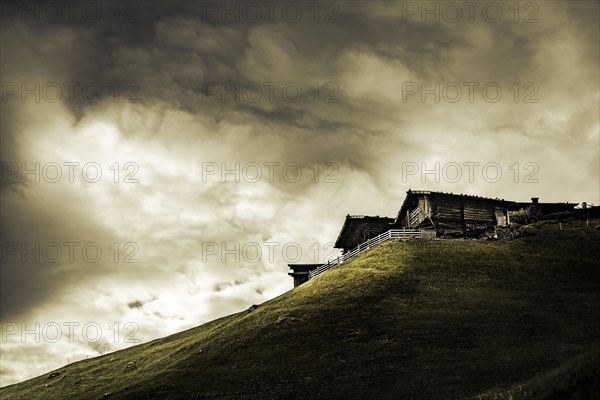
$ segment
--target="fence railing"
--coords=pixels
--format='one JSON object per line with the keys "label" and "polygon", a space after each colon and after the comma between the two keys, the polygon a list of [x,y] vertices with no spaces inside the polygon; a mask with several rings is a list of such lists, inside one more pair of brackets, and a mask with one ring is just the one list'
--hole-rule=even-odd
{"label": "fence railing", "polygon": [[[387,240],[399,238],[421,238],[425,235],[428,235],[428,232],[421,229],[408,229],[404,228],[402,229],[392,229],[383,233],[360,244],[354,249],[334,259],[329,260],[324,264],[309,272],[309,278],[312,278],[336,266],[361,253]],[[431,232],[435,235],[435,231]]]}

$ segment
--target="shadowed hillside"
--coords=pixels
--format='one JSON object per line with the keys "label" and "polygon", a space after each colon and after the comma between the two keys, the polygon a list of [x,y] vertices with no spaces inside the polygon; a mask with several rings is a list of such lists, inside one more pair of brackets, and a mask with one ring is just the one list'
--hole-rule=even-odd
{"label": "shadowed hillside", "polygon": [[548,220],[528,227],[524,237],[512,241],[414,240],[387,242],[255,309],[231,315],[180,333],[97,358],[80,361],[56,370],[57,376],[44,375],[0,390],[1,399],[294,399],[545,399],[589,399],[599,392],[600,338],[600,231],[593,228],[600,223],[597,219],[586,226],[585,221],[563,222],[561,231],[558,224]]}

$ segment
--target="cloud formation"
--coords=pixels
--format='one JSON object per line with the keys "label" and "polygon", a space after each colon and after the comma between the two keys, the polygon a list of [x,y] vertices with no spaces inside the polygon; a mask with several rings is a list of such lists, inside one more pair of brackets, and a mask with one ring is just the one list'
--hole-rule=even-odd
{"label": "cloud formation", "polygon": [[[599,203],[599,151],[598,2],[536,2],[537,12],[521,3],[518,18],[503,2],[500,21],[488,22],[480,12],[454,23],[409,9],[406,2],[322,2],[318,17],[308,3],[286,2],[301,7],[303,17],[295,23],[280,10],[253,23],[236,8],[224,17],[207,2],[136,3],[115,21],[111,10],[99,22],[21,20],[19,2],[4,10],[1,30],[2,108],[1,128],[2,206],[1,320],[3,332],[1,380],[2,386],[47,371],[70,361],[132,345],[122,339],[135,331],[135,339],[147,341],[268,300],[293,286],[285,264],[295,261],[300,248],[302,261],[316,262],[333,253],[331,248],[346,214],[395,215],[408,188],[458,192],[510,199]],[[57,323],[68,340],[53,342],[21,331],[35,328],[49,336]],[[86,324],[98,324],[104,333],[94,342],[80,330]],[[61,167],[62,178],[54,183],[55,163]],[[466,163],[478,163],[472,180]],[[407,164],[420,168],[413,176],[406,173]],[[463,175],[454,182],[456,163]],[[124,14],[134,17],[135,23],[124,23]],[[69,337],[69,322],[79,323]],[[535,23],[523,22],[534,11]],[[63,93],[56,102],[56,85]],[[34,91],[22,98],[23,88]]]}

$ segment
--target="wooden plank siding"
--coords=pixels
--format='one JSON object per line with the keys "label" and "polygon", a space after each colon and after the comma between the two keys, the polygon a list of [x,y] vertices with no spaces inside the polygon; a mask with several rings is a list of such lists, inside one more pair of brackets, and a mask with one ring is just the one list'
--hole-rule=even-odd
{"label": "wooden plank siding", "polygon": [[416,208],[410,212],[409,223],[409,227],[415,227],[420,226],[421,223],[423,219],[421,217],[421,213],[419,208]]}
{"label": "wooden plank siding", "polygon": [[439,192],[413,192],[409,190],[405,201],[396,219],[395,226],[415,228],[419,227],[423,228],[434,227],[439,236],[476,236],[495,231],[495,226],[508,224],[508,207],[511,202],[497,199]]}

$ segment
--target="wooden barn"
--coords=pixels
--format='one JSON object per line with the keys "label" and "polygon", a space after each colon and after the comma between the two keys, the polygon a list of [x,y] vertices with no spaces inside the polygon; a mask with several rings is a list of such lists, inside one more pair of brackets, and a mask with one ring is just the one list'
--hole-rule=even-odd
{"label": "wooden barn", "polygon": [[437,236],[475,237],[494,232],[497,226],[507,226],[510,222],[508,212],[510,207],[514,202],[501,199],[496,199],[470,195],[428,191],[414,191],[408,190],[407,195],[394,223],[394,227],[421,228],[430,228],[436,231]]}
{"label": "wooden barn", "polygon": [[394,221],[393,218],[374,216],[352,215],[347,215],[343,226],[333,247],[340,249],[344,253],[355,248],[360,244],[380,234],[392,229]]}

